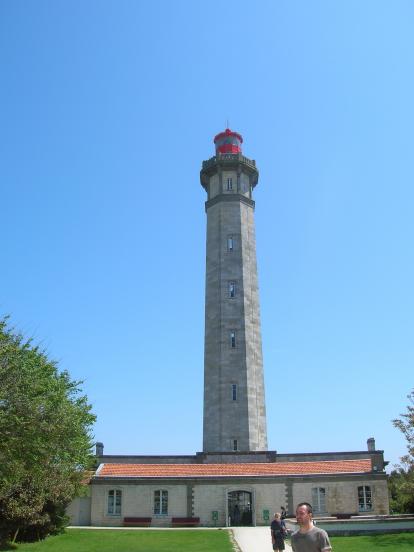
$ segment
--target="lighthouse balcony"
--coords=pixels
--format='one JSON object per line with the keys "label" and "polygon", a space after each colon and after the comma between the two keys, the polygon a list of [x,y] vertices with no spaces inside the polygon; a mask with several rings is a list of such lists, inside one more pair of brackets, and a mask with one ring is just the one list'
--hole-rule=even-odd
{"label": "lighthouse balcony", "polygon": [[219,154],[207,160],[202,162],[202,171],[216,166],[218,163],[223,164],[227,164],[242,163],[247,165],[257,170],[255,160],[251,160],[240,153],[233,154],[231,153],[226,153],[222,154]]}

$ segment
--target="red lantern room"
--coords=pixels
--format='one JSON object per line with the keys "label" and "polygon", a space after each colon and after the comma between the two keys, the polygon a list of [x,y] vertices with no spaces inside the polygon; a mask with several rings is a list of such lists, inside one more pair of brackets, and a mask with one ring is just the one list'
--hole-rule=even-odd
{"label": "red lantern room", "polygon": [[225,131],[220,133],[215,136],[214,141],[216,148],[216,155],[221,154],[237,154],[242,152],[241,147],[243,140],[241,135],[227,128]]}

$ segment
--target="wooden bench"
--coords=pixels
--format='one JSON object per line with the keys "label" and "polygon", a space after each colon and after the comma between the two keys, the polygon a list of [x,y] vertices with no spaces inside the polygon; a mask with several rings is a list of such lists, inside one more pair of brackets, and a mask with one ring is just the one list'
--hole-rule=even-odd
{"label": "wooden bench", "polygon": [[200,518],[198,517],[172,517],[171,521],[172,527],[180,527],[178,526],[185,527],[198,526],[200,522]]}
{"label": "wooden bench", "polygon": [[353,516],[358,516],[358,513],[332,513],[331,515],[332,517],[336,517],[338,519],[349,519]]}
{"label": "wooden bench", "polygon": [[151,525],[152,518],[150,517],[124,517],[123,520],[123,526],[148,527]]}

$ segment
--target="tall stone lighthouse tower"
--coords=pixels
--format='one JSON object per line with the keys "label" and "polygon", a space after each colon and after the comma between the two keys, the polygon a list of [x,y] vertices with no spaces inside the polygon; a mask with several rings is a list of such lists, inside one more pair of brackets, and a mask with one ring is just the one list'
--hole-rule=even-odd
{"label": "tall stone lighthouse tower", "polygon": [[215,137],[216,155],[203,163],[200,175],[201,183],[207,193],[206,209],[207,217],[205,327],[204,404],[203,452],[258,451],[267,451],[267,439],[259,301],[256,258],[253,190],[258,180],[258,172],[254,161],[242,156],[241,144],[243,140],[240,134],[227,129]]}

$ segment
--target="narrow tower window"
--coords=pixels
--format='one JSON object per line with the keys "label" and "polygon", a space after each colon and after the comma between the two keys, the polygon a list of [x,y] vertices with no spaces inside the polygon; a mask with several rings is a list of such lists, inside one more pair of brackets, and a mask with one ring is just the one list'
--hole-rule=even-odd
{"label": "narrow tower window", "polygon": [[227,247],[228,251],[233,251],[234,247],[234,245],[233,236],[229,235],[227,239]]}
{"label": "narrow tower window", "polygon": [[228,290],[229,292],[229,296],[230,298],[234,298],[236,294],[236,284],[234,281],[230,281],[229,284]]}
{"label": "narrow tower window", "polygon": [[238,443],[237,439],[234,439],[233,442],[233,451],[237,451],[238,449]]}
{"label": "narrow tower window", "polygon": [[231,348],[235,348],[236,346],[236,332],[233,330],[231,330],[230,333],[230,344]]}
{"label": "narrow tower window", "polygon": [[233,181],[231,177],[230,177],[228,178],[227,179],[227,190],[230,191],[233,189]]}
{"label": "narrow tower window", "polygon": [[237,384],[232,384],[232,400],[235,401],[237,400]]}

